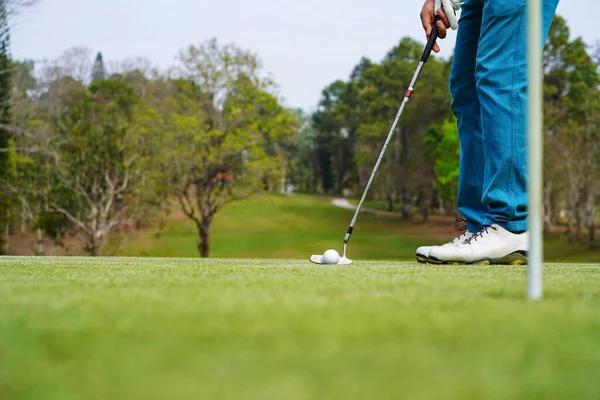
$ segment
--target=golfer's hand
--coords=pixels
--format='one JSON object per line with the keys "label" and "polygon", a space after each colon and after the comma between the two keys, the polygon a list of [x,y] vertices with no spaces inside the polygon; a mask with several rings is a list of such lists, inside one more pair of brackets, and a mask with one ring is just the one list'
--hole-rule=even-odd
{"label": "golfer's hand", "polygon": [[[424,28],[427,38],[429,38],[431,34],[433,28],[433,24],[435,19],[435,0],[426,0],[420,15],[423,28]],[[442,6],[437,12],[437,15],[440,16],[441,20],[437,22],[439,30],[438,37],[442,39],[446,38],[447,33],[447,29],[450,28],[450,24]],[[434,46],[433,50],[436,54],[441,50],[436,42]]]}

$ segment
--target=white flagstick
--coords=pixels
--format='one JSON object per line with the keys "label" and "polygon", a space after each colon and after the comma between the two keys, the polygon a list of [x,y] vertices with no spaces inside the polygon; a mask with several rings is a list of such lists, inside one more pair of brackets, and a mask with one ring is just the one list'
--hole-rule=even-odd
{"label": "white flagstick", "polygon": [[538,300],[542,298],[543,228],[543,138],[542,89],[543,79],[542,60],[540,55],[542,30],[542,7],[541,0],[528,0],[528,133],[528,187],[529,205],[528,209],[530,244],[527,295],[529,299]]}

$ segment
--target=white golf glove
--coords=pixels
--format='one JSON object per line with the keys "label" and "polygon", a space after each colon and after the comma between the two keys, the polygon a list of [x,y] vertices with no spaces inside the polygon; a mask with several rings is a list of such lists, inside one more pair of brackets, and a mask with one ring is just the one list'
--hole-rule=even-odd
{"label": "white golf glove", "polygon": [[435,0],[435,11],[439,10],[443,6],[446,15],[451,26],[451,29],[456,30],[458,27],[458,18],[456,12],[460,10],[464,0]]}

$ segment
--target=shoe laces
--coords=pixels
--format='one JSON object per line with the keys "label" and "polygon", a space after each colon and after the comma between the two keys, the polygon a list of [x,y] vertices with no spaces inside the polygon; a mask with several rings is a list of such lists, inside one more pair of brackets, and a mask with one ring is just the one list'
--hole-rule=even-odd
{"label": "shoe laces", "polygon": [[[459,238],[468,233],[468,231],[467,220],[463,218],[457,218],[456,221],[458,223],[464,223],[464,225],[460,227],[459,226],[459,231],[462,232],[458,237]],[[454,239],[448,243],[453,243],[455,239]]]}
{"label": "shoe laces", "polygon": [[490,233],[490,229],[492,231],[497,231],[497,228],[493,226],[489,225],[483,225],[478,232],[474,233],[469,239],[465,240],[464,244],[470,244],[474,241],[478,241],[478,238],[483,238],[484,234],[486,234]]}

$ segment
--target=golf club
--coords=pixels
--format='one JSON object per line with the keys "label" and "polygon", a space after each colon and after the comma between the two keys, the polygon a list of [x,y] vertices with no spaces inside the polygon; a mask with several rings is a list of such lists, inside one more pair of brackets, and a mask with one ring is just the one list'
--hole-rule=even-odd
{"label": "golf club", "polygon": [[[436,22],[440,20],[440,16],[436,16],[433,25],[432,33],[424,50],[421,58],[408,89],[384,144],[380,154],[365,188],[361,199],[356,209],[350,225],[344,238],[343,253],[336,265],[351,265],[353,261],[347,258],[347,245],[352,234],[360,211],[365,200],[371,185],[395,130],[406,105],[409,101],[413,93],[416,83],[424,65],[428,60],[431,53],[436,42],[438,34],[438,27]],[[316,264],[325,264],[322,255],[312,255],[309,260]]]}

